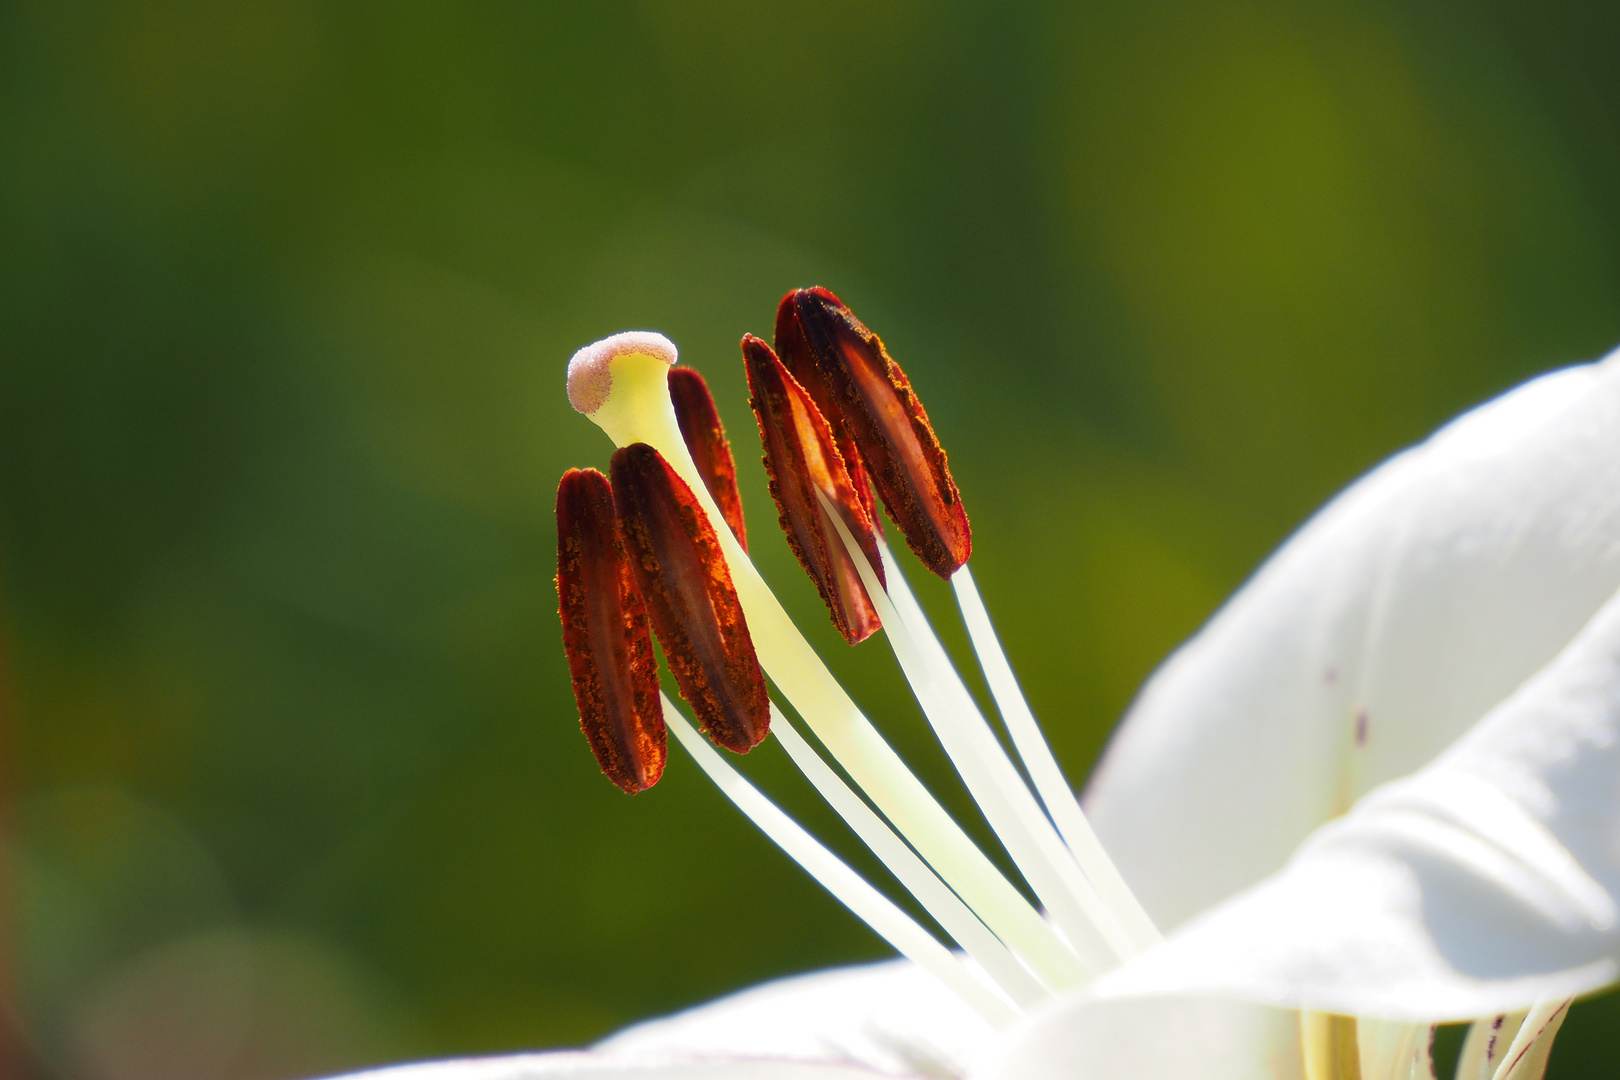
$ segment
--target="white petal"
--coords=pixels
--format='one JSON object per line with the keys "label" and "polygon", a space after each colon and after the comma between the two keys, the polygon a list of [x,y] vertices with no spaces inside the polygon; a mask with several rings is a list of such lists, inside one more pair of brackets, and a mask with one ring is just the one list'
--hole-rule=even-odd
{"label": "white petal", "polygon": [[1098,994],[1214,994],[1331,1012],[1420,1021],[1456,1020],[1509,1012],[1597,989],[1620,978],[1620,599],[1608,602],[1567,649],[1427,768],[1370,793],[1348,816],[1317,831],[1282,872],[1190,923],[1162,946],[1096,984]]}
{"label": "white petal", "polygon": [[825,971],[771,982],[668,1017],[635,1025],[598,1045],[598,1049],[618,1055],[653,1054],[732,1055],[783,1058],[826,1063],[854,1063],[891,1073],[937,1076],[962,1076],[994,1046],[997,1032],[927,973],[902,960]]}
{"label": "white petal", "polygon": [[999,1055],[978,1075],[978,1080],[1234,1080],[1303,1080],[1298,1014],[1230,1000],[1159,998],[1096,1001],[1081,994],[1060,999],[1018,1029]]}
{"label": "white petal", "polygon": [[343,1080],[785,1080],[874,1080],[882,1075],[866,1068],[756,1059],[680,1059],[621,1061],[601,1054],[566,1052],[419,1063],[353,1074]]}
{"label": "white petal", "polygon": [[1362,479],[1318,514],[1147,685],[1103,760],[1085,800],[1098,834],[1155,919],[1169,928],[1278,868],[1309,832],[1376,785],[1421,767],[1555,655],[1620,584],[1620,358],[1544,376],[1474,411]]}

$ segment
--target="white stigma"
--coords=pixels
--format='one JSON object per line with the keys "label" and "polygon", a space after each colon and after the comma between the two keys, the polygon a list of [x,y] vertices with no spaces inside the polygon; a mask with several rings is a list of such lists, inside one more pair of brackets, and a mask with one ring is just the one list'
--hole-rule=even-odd
{"label": "white stigma", "polygon": [[614,383],[613,362],[621,356],[642,355],[661,360],[666,366],[673,366],[678,360],[678,349],[667,337],[653,331],[625,331],[578,349],[570,360],[567,371],[567,391],[570,402],[577,411],[588,416],[595,414],[609,398]]}

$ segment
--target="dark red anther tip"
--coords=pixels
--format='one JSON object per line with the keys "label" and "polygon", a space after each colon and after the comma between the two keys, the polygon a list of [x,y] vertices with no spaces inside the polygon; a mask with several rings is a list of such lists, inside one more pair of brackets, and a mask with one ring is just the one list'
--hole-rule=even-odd
{"label": "dark red anther tip", "polygon": [[753,407],[759,424],[770,491],[779,511],[779,520],[794,553],[819,590],[835,626],[851,645],[870,637],[881,625],[855,563],[820,497],[831,503],[879,578],[884,579],[870,513],[857,497],[848,467],[835,442],[832,429],[805,388],[798,383],[766,343],[750,334],[741,340]]}
{"label": "dark red anther tip", "polygon": [[831,291],[817,287],[789,292],[779,307],[777,323],[778,350],[784,363],[814,397],[824,413],[847,428],[871,481],[913,551],[930,570],[947,579],[970,558],[972,533],[944,451],[909,380],[887,352],[878,336],[869,331]]}
{"label": "dark red anther tip", "polygon": [[856,496],[866,511],[876,535],[882,536],[882,524],[867,468],[855,440],[854,432],[844,416],[844,409],[834,400],[829,383],[818,371],[809,341],[799,320],[796,300],[797,292],[789,292],[779,304],[774,334],[775,350],[780,360],[790,373],[809,394],[833,432],[835,441],[848,469]]}
{"label": "dark red anther tip", "polygon": [[603,771],[620,789],[632,794],[653,786],[662,775],[668,750],[646,608],[616,524],[613,497],[607,478],[595,470],[568,470],[557,491],[558,570],[556,580],[565,649],[582,729]]}
{"label": "dark red anther tip", "polygon": [[714,400],[703,377],[692,368],[675,366],[670,369],[668,379],[670,393],[680,431],[704,484],[741,547],[747,551],[746,533],[733,455],[722,426]]}
{"label": "dark red anther tip", "polygon": [[620,529],[655,632],[682,694],[711,738],[722,747],[742,754],[758,744],[770,730],[769,698],[744,615],[715,531],[689,487],[654,448],[641,442],[616,450],[611,461],[612,491]]}

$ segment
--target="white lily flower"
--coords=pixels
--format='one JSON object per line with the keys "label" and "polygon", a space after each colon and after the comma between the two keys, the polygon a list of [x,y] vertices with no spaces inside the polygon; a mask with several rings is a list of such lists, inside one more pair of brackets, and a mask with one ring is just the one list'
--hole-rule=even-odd
{"label": "white lily flower", "polygon": [[[811,780],[956,941],[951,953],[753,790],[664,700],[669,727],[729,798],[908,959],[786,979],[620,1033],[589,1051],[415,1065],[368,1075],[395,1080],[519,1080],[526,1077],[812,1080],[884,1075],[929,1077],[1418,1080],[1430,1076],[1431,1024],[1473,1020],[1458,1080],[1537,1080],[1570,999],[1620,981],[1620,353],[1606,361],[1545,375],[1471,412],[1365,477],[1315,515],[1144,688],[1099,767],[1080,814],[1028,714],[964,566],[952,579],[988,682],[1036,791],[1017,778],[883,548],[884,589],[847,527],[837,526],[909,681],[974,796],[1046,910],[1036,914],[948,820],[804,644],[728,529],[715,528],[766,674],[867,799],[855,795],[773,705],[771,728]],[[675,350],[653,335],[623,335],[577,356],[569,378],[617,444],[651,443],[690,487],[712,523],[722,518],[684,446],[662,387]]]}

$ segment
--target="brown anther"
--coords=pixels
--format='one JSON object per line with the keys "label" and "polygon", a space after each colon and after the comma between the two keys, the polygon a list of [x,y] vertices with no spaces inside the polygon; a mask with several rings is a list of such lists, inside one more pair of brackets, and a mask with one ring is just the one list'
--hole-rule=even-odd
{"label": "brown anther", "polygon": [[[944,452],[908,379],[887,353],[880,339],[863,325],[829,290],[817,287],[789,292],[778,311],[778,333],[783,329],[785,308],[792,307],[789,329],[796,323],[824,391],[810,390],[824,410],[837,413],[847,425],[879,495],[913,551],[930,570],[947,579],[968,560],[971,550],[970,526]],[[809,390],[812,381],[789,362],[790,369]]]}
{"label": "brown anther", "polygon": [[766,685],[718,537],[692,491],[653,447],[639,442],[616,450],[611,461],[612,492],[620,526],[637,580],[645,596],[650,620],[682,694],[711,738],[722,747],[743,754],[768,734],[770,718]]}
{"label": "brown anther", "polygon": [[704,484],[741,547],[747,551],[745,527],[733,456],[711,394],[703,377],[691,367],[670,367],[668,379],[669,390],[680,431]]}
{"label": "brown anther", "polygon": [[616,523],[613,497],[607,478],[595,470],[568,470],[557,491],[558,570],[556,580],[564,644],[582,729],[603,771],[620,789],[632,794],[655,785],[663,772],[667,749],[656,667],[646,608]]}
{"label": "brown anther", "polygon": [[808,393],[831,428],[836,444],[849,472],[855,493],[871,521],[875,534],[882,536],[882,524],[867,468],[862,458],[852,429],[834,399],[827,380],[818,372],[809,342],[799,321],[795,293],[788,293],[779,304],[774,334],[775,353],[788,371]]}
{"label": "brown anther", "polygon": [[847,465],[836,444],[832,429],[805,388],[793,377],[766,343],[751,335],[744,336],[742,346],[753,408],[759,423],[770,490],[780,512],[780,523],[796,556],[817,587],[837,629],[851,645],[866,639],[881,625],[855,563],[820,497],[824,496],[842,519],[881,581],[883,576],[870,514],[858,498]]}

